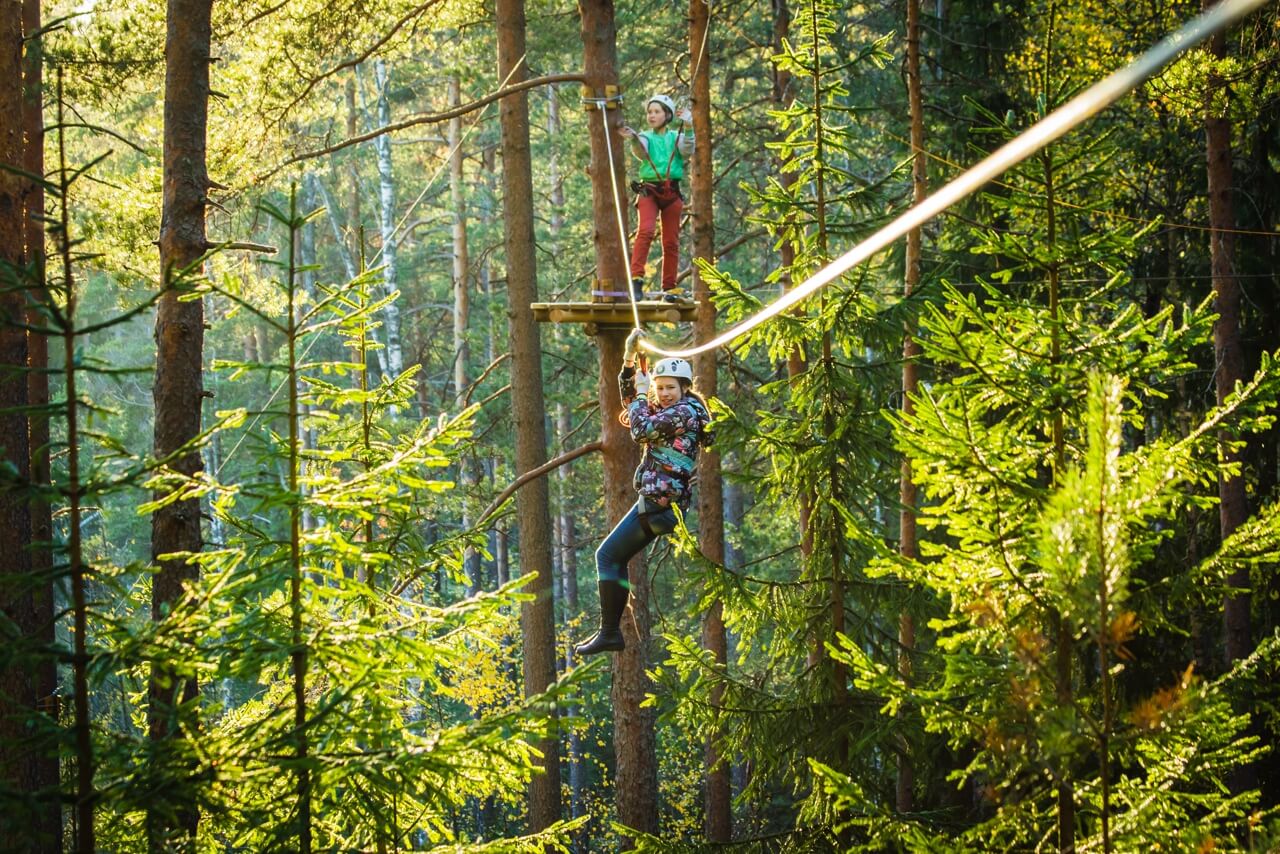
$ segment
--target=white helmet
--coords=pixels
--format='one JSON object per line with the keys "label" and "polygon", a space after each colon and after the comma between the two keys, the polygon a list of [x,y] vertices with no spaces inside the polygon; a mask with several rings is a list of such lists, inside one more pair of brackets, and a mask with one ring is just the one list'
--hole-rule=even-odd
{"label": "white helmet", "polygon": [[692,382],[693,378],[692,366],[687,360],[680,358],[667,358],[658,362],[654,368],[653,377],[660,377],[666,376],[686,379]]}
{"label": "white helmet", "polygon": [[649,104],[656,102],[663,106],[667,111],[669,119],[674,118],[676,111],[674,102],[671,98],[664,94],[655,94],[646,101],[646,109]]}

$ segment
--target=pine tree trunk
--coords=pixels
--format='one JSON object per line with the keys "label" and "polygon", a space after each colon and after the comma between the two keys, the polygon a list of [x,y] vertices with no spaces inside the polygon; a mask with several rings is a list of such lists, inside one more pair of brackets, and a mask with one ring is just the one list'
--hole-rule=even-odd
{"label": "pine tree trunk", "polygon": [[[383,296],[390,295],[398,288],[397,230],[391,136],[384,134],[374,139],[379,180],[379,205],[382,245],[380,263],[383,267]],[[386,373],[393,377],[402,373],[404,366],[399,309],[395,301],[382,308],[385,351],[383,359]],[[375,81],[377,89],[377,122],[380,127],[390,124],[389,87],[389,70],[384,59],[375,60]]]}
{"label": "pine tree trunk", "polygon": [[[39,0],[22,0],[24,42],[23,111],[25,171],[34,175],[45,174],[43,117],[41,11]],[[34,839],[53,841],[61,838],[61,809],[55,794],[59,783],[59,761],[55,750],[42,751],[38,748],[32,751],[28,791],[50,793],[30,819]],[[45,233],[43,221],[45,197],[41,184],[28,181],[24,213],[26,258],[33,271],[33,306],[49,302],[46,274]],[[55,591],[52,577],[47,574],[32,592],[32,624],[22,630],[32,640],[51,649],[55,641]],[[49,405],[48,356],[48,336],[28,332],[28,402],[34,408]],[[29,426],[30,472],[33,483],[47,487],[50,482],[49,440],[50,432],[48,416],[33,411]],[[56,715],[57,660],[51,655],[29,666],[36,707]],[[36,544],[53,542],[52,506],[35,498],[31,502],[31,537]],[[53,549],[46,547],[32,551],[32,570],[36,575],[53,571]],[[48,318],[33,307],[26,313],[29,326],[45,326]]]}
{"label": "pine tree trunk", "polygon": [[495,563],[496,583],[500,587],[510,582],[509,553],[509,531],[504,527],[499,527],[497,531],[495,555]]}
{"label": "pine tree trunk", "polygon": [[[201,272],[193,267],[206,250],[205,207],[209,186],[206,159],[212,0],[169,0],[166,15],[163,184],[160,257],[163,293],[157,305],[156,329],[157,359],[154,387],[154,447],[157,458],[165,459],[199,435],[203,400],[202,368],[204,320],[202,300],[179,301],[185,278]],[[160,621],[198,571],[183,560],[159,560],[160,555],[182,551],[198,552],[202,547],[199,500],[185,500],[157,510],[152,516],[152,559],[158,566],[152,589],[152,619]],[[148,711],[150,734],[162,756],[169,752],[162,743],[177,736],[175,706],[195,698],[199,689],[195,679],[173,680],[161,665],[152,665]],[[175,833],[195,834],[199,814],[185,792],[166,798],[162,793],[147,819],[151,850],[160,850]],[[171,467],[189,476],[200,469],[200,454],[188,451],[173,459]],[[177,826],[171,826],[171,815],[177,815]]]}
{"label": "pine tree trunk", "polygon": [[[362,212],[362,196],[359,177],[358,158],[350,157],[347,165],[350,203],[346,218],[350,228],[352,240],[358,240],[363,225]],[[359,112],[357,108],[356,88],[358,83],[358,74],[354,74],[347,79],[344,91],[344,96],[346,111],[346,127],[348,139],[355,137],[358,131],[358,122]],[[363,250],[363,246],[357,246],[357,257]],[[335,192],[340,189],[335,186]]]}
{"label": "pine tree trunk", "polygon": [[[830,257],[826,216],[825,173],[826,154],[825,148],[822,79],[822,61],[818,46],[818,0],[810,0],[809,13],[812,18],[811,29],[814,39],[811,57],[813,65],[814,159],[819,166],[814,173],[816,244],[820,262],[825,263]],[[830,621],[827,641],[834,646],[845,631],[845,586],[842,561],[842,534],[835,523],[824,531],[828,538],[828,552],[831,561],[827,604]],[[846,667],[840,661],[828,657],[832,701],[838,715],[846,714],[849,697]],[[830,331],[825,331],[822,338],[822,368],[827,374],[830,387],[835,387],[832,378],[835,369]],[[829,457],[826,485],[834,502],[839,503],[841,475],[833,457]],[[834,413],[829,407],[823,419],[823,435],[829,443],[834,438],[836,426]],[[837,746],[832,760],[846,764],[848,743]],[[820,645],[815,654],[819,661],[826,657],[825,645]],[[824,293],[820,298],[825,306],[826,297]]]}
{"label": "pine tree trunk", "polygon": [[[908,92],[912,162],[913,204],[919,204],[926,198],[927,180],[920,67],[919,0],[907,0],[907,56],[906,73]],[[913,479],[910,459],[904,455],[900,475],[900,554],[905,560],[914,561],[918,559],[916,516],[917,489]],[[913,397],[918,389],[917,361],[921,349],[915,338],[914,322],[909,322],[904,332],[902,382],[904,414],[909,417],[914,411]],[[899,738],[898,773],[896,788],[896,810],[904,813],[913,809],[914,770],[908,740]],[[909,300],[919,287],[921,275],[922,231],[917,227],[907,235],[904,276],[904,298]],[[912,675],[911,655],[915,645],[915,627],[913,614],[905,610],[899,615],[899,673],[908,683]]]}
{"label": "pine tree trunk", "polygon": [[[710,17],[708,0],[689,0],[689,36],[691,71],[691,106],[695,142],[691,179],[693,258],[715,263],[715,244],[710,82]],[[719,565],[724,563],[723,491],[719,455],[713,447],[702,450],[698,463],[698,536],[700,552]],[[718,732],[714,728],[704,747],[705,780],[704,831],[709,842],[729,842],[732,837],[732,821],[729,764],[721,755]],[[693,294],[698,303],[694,327],[695,341],[702,342],[716,335],[716,312],[707,287],[695,264],[693,270]],[[727,667],[727,640],[720,601],[712,603],[703,619],[703,644],[720,667]],[[700,391],[709,396],[717,394],[717,353],[712,351],[695,358],[695,371]],[[723,686],[718,684],[711,689],[710,703],[717,710],[723,699]]]}
{"label": "pine tree trunk", "polygon": [[[570,482],[571,463],[557,468],[560,541],[558,547],[561,555],[562,589],[562,609],[566,620],[579,613],[579,603],[576,518],[571,505]],[[583,797],[585,789],[585,767],[580,735],[575,730],[570,732],[567,745],[568,757],[570,801],[570,818],[576,818],[584,813]],[[569,408],[560,402],[556,408],[556,434],[563,439],[572,429]],[[576,663],[573,643],[568,643],[565,654],[565,671],[570,670]],[[578,715],[579,706],[575,703],[568,707],[567,714],[571,717]]]}
{"label": "pine tree trunk", "polygon": [[[512,391],[517,471],[529,472],[546,462],[546,434],[539,331],[530,306],[537,298],[537,285],[527,96],[523,92],[504,98],[499,108],[502,133],[504,216],[512,360]],[[548,479],[539,477],[516,493],[522,571],[538,573],[526,590],[536,598],[522,606],[524,685],[526,697],[543,692],[556,678],[555,632]],[[528,78],[525,60],[526,21],[523,0],[496,0],[495,13],[498,29],[498,77],[515,83]],[[529,829],[540,830],[559,820],[561,810],[558,736],[539,742],[541,772],[532,778],[529,793]]]}
{"label": "pine tree trunk", "polygon": [[[815,497],[811,491],[807,490],[798,495],[797,510],[801,560],[806,563],[813,552],[811,520]],[[772,46],[776,54],[782,52],[785,40],[789,38],[791,14],[786,0],[772,0],[773,21]],[[772,71],[773,79],[772,96],[775,107],[781,109],[788,107],[794,99],[792,88],[793,74],[775,65]],[[789,240],[783,239],[779,247],[779,262],[783,272],[779,284],[784,292],[792,286],[790,271],[795,262],[796,246]],[[797,344],[788,357],[787,375],[794,383],[807,369],[807,357],[802,344]],[[810,642],[807,664],[810,668],[816,665],[819,658],[820,642],[815,636]],[[796,181],[794,172],[784,172],[777,168],[778,179],[786,188]]]}
{"label": "pine tree trunk", "polygon": [[[558,548],[561,554],[561,582],[562,612],[566,621],[580,613],[577,550],[578,528],[570,491],[571,464],[566,464],[557,469],[559,532]],[[550,253],[553,259],[559,257],[560,235],[564,225],[565,198],[558,156],[561,130],[559,98],[555,86],[547,86],[547,136],[551,142],[547,163],[551,210],[549,223]],[[567,758],[569,778],[569,818],[577,818],[585,813],[584,796],[586,784],[586,770],[581,737],[574,729],[567,738]],[[556,432],[562,447],[572,429],[570,408],[562,402],[556,405]],[[569,642],[565,652],[565,671],[569,670],[575,665],[574,644]],[[585,832],[580,832],[574,838],[574,850],[579,850]],[[558,343],[563,332],[560,325],[555,325],[552,333]],[[567,713],[572,717],[580,712],[576,703],[569,706]]]}
{"label": "pine tree trunk", "polygon": [[[621,622],[627,649],[613,656],[614,747],[616,759],[616,804],[619,823],[655,835],[658,828],[658,794],[654,709],[640,707],[651,687],[645,669],[650,630],[648,606],[649,583],[639,555],[628,565],[631,584],[630,609]],[[629,279],[615,214],[608,157],[611,150],[618,197],[627,198],[622,139],[617,132],[622,122],[621,109],[591,109],[587,115],[591,152],[590,173],[593,191],[594,243],[597,278],[620,287]],[[626,328],[599,327],[596,337],[600,358],[599,395],[602,429],[606,523],[610,528],[627,513],[636,500],[630,478],[639,458],[637,446],[615,417],[621,408],[616,377],[621,368]],[[618,85],[615,10],[611,0],[582,0],[579,5],[584,52],[583,68],[589,90],[603,98],[606,85]],[[623,838],[621,847],[630,850],[632,840]]]}
{"label": "pine tree trunk", "polygon": [[[460,116],[449,121],[448,128],[450,197],[453,216],[451,225],[453,294],[453,379],[455,408],[461,410],[465,405],[465,396],[469,383],[470,350],[467,336],[470,322],[470,263],[468,247],[466,198],[464,183],[464,153],[462,149],[462,120]],[[468,579],[470,596],[478,593],[481,586],[481,560],[476,548],[467,546],[464,556],[464,569]],[[461,487],[468,497],[478,481],[475,460],[465,453],[458,461]],[[459,76],[455,74],[449,78],[449,98],[451,107],[461,105],[461,86]],[[462,528],[469,529],[472,517],[469,500],[463,499]]]}
{"label": "pine tree trunk", "polygon": [[[32,474],[27,418],[20,409],[28,404],[28,337],[21,325],[26,318],[26,296],[20,288],[33,286],[23,271],[32,260],[27,254],[28,222],[26,215],[33,184],[9,169],[0,169],[0,371],[0,441],[5,461],[13,467],[0,490],[0,555],[5,556],[0,571],[4,577],[3,617],[21,634],[17,640],[20,650],[0,672],[0,773],[5,787],[21,792],[32,792],[41,774],[40,756],[30,749],[30,722],[38,712],[41,687],[32,667],[39,626],[37,620],[44,595],[30,586],[32,517],[22,483]],[[15,84],[23,79],[23,4],[11,1],[0,8],[0,80],[10,81],[0,85],[0,166],[22,169],[28,164],[24,135],[25,105],[23,86]],[[13,842],[16,850],[40,850],[28,815],[19,819],[12,809],[0,818],[0,837]],[[57,848],[56,838],[46,841],[48,847]],[[9,477],[17,478],[19,483],[8,484]]]}
{"label": "pine tree trunk", "polygon": [[[1232,200],[1232,128],[1224,105],[1213,102],[1224,95],[1222,81],[1215,76],[1210,78],[1210,92],[1205,124],[1210,231],[1210,256],[1215,310],[1219,317],[1214,327],[1215,377],[1217,400],[1220,405],[1244,376],[1240,336],[1241,297],[1239,284],[1234,275],[1234,216]],[[1247,591],[1226,596],[1224,604],[1224,651],[1227,664],[1245,657],[1252,651],[1250,618],[1251,598]],[[1224,540],[1248,519],[1244,474],[1232,476],[1219,475],[1220,533]],[[1249,568],[1244,565],[1232,572],[1227,584],[1243,591],[1250,585]],[[1216,58],[1226,57],[1225,34],[1220,32],[1212,37],[1208,51]],[[1228,448],[1225,441],[1221,447],[1223,463],[1240,462],[1241,454]],[[1203,8],[1208,9],[1217,3],[1205,0]]]}

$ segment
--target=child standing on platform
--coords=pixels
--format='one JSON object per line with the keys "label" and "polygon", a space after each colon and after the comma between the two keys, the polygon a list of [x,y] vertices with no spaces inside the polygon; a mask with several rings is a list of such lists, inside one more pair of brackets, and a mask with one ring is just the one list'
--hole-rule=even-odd
{"label": "child standing on platform", "polygon": [[[672,98],[656,93],[646,103],[646,119],[649,129],[640,133],[625,125],[621,130],[622,136],[631,138],[633,153],[642,161],[639,171],[639,181],[633,182],[631,188],[637,193],[636,204],[639,220],[630,262],[632,289],[636,299],[643,299],[645,267],[659,217],[661,221],[662,245],[662,298],[669,302],[679,301],[684,294],[677,284],[680,220],[684,203],[680,190],[680,181],[683,177],[685,158],[691,156],[694,148],[694,135],[683,128],[693,119],[687,108],[677,115]],[[669,126],[678,116],[680,127],[673,131]]]}

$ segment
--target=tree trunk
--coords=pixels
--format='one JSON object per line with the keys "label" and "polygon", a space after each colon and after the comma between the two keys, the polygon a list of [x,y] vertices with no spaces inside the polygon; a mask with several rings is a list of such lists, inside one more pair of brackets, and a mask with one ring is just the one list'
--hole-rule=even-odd
{"label": "tree trunk", "polygon": [[[801,561],[806,563],[813,551],[811,520],[815,497],[811,490],[804,490],[798,498],[797,506]],[[791,14],[786,0],[772,0],[773,20],[772,45],[775,52],[782,53],[784,40],[788,39]],[[790,72],[774,65],[772,95],[775,106],[780,109],[788,107],[794,99],[791,86],[794,77]],[[779,247],[779,261],[783,274],[779,280],[783,291],[790,289],[792,282],[789,272],[795,262],[796,248],[792,241],[784,239]],[[802,344],[797,344],[788,356],[787,375],[794,383],[807,369],[807,357]],[[815,667],[819,658],[820,642],[816,636],[810,642],[807,666]],[[794,172],[782,172],[779,167],[777,174],[786,188],[796,181]],[[797,307],[796,313],[803,310]],[[780,158],[777,166],[782,165]]]}
{"label": "tree trunk", "polygon": [[[390,134],[384,134],[374,139],[379,180],[379,205],[382,243],[380,263],[383,267],[383,296],[391,295],[398,287],[397,249],[397,231],[394,177]],[[399,309],[395,301],[382,308],[385,354],[382,360],[386,374],[392,377],[398,376],[404,368]],[[389,87],[389,70],[385,60],[380,59],[375,62],[375,81],[377,89],[377,121],[379,126],[390,124]]]}
{"label": "tree trunk", "polygon": [[[562,580],[561,584],[562,612],[566,621],[580,613],[577,550],[578,528],[570,488],[571,465],[567,464],[557,468],[558,508]],[[558,156],[561,131],[561,126],[558,94],[554,85],[547,87],[547,129],[550,146],[547,163],[551,210],[549,223],[550,255],[552,259],[559,258],[560,235],[564,225],[565,198]],[[573,729],[566,740],[569,780],[569,818],[577,818],[585,813],[584,796],[586,784],[586,771],[581,736]],[[562,446],[572,429],[570,408],[562,402],[556,405],[556,433]],[[575,666],[574,645],[571,641],[565,649],[565,671]],[[573,850],[579,850],[586,832],[580,832],[574,837]],[[563,331],[560,325],[554,325],[553,335],[558,344]],[[571,717],[579,713],[580,707],[575,703],[566,710]]]}
{"label": "tree trunk", "polygon": [[[210,183],[207,175],[206,144],[212,0],[168,0],[166,16],[162,216],[159,245],[163,293],[158,303],[156,321],[157,362],[154,387],[154,447],[157,458],[166,459],[195,438],[200,430],[203,397],[202,368],[204,319],[202,301],[178,299],[206,249],[205,206]],[[152,589],[152,619],[161,621],[199,571],[183,560],[159,560],[161,555],[181,551],[198,552],[202,547],[199,499],[171,503],[152,516],[152,559],[158,566]],[[177,736],[176,706],[195,699],[198,689],[195,679],[172,679],[160,664],[153,664],[149,688],[148,725],[161,757],[170,753],[162,743]],[[176,832],[195,835],[199,815],[193,801],[185,793],[168,797],[159,793],[148,817],[149,844],[153,850],[162,849]],[[171,467],[188,476],[200,469],[200,454],[186,451],[172,460]]]}
{"label": "tree trunk", "polygon": [[[464,184],[464,155],[462,149],[462,120],[460,116],[449,121],[448,128],[450,197],[453,214],[451,226],[453,293],[453,358],[454,404],[457,410],[464,408],[469,378],[470,351],[467,336],[470,320],[470,293],[469,289],[470,267],[468,247],[466,199]],[[467,530],[471,526],[470,493],[478,481],[475,459],[465,453],[458,460],[460,481],[464,494],[462,518],[462,527]],[[481,564],[479,552],[469,545],[464,552],[464,568],[468,579],[470,596],[478,593],[481,586]],[[449,81],[450,106],[461,105],[461,86],[458,74],[453,74]]]}
{"label": "tree trunk", "polygon": [[[1219,317],[1214,327],[1216,401],[1221,405],[1244,375],[1240,336],[1241,289],[1234,275],[1234,216],[1232,200],[1232,128],[1224,106],[1213,103],[1222,96],[1222,81],[1214,76],[1210,78],[1210,93],[1205,122],[1210,233],[1210,257],[1215,309]],[[1251,597],[1247,591],[1250,581],[1249,567],[1243,566],[1234,570],[1227,581],[1231,587],[1244,591],[1228,595],[1224,601],[1225,659],[1228,665],[1252,652],[1250,617]],[[1219,475],[1220,535],[1224,540],[1248,519],[1244,474],[1232,476]],[[1226,57],[1225,34],[1220,32],[1211,37],[1208,50],[1215,59]],[[1228,448],[1224,440],[1221,450],[1223,463],[1240,462],[1241,454]],[[1217,4],[1211,0],[1204,0],[1205,10]]]}
{"label": "tree trunk", "polygon": [[[576,518],[572,508],[572,497],[570,493],[570,478],[571,464],[564,464],[557,469],[560,541],[558,545],[561,555],[562,589],[562,610],[567,619],[579,613],[579,604]],[[570,818],[576,818],[584,812],[583,796],[585,789],[585,768],[580,737],[576,730],[570,732],[568,739],[568,757],[570,800]],[[569,408],[560,402],[556,408],[556,433],[562,440],[572,430]],[[575,664],[574,643],[568,643],[565,654],[565,670],[570,670]],[[568,707],[568,715],[572,717],[578,714],[579,708],[576,703]]]}
{"label": "tree trunk", "polygon": [[[919,204],[926,198],[927,182],[920,62],[919,0],[907,0],[907,62],[906,66],[912,155],[912,204]],[[918,560],[916,514],[917,488],[913,478],[910,459],[904,455],[900,473],[900,554],[906,561]],[[908,417],[914,412],[913,398],[918,388],[917,361],[921,349],[915,338],[914,322],[909,321],[904,333],[902,378],[903,410]],[[896,809],[902,813],[912,811],[913,805],[914,771],[908,740],[900,737],[896,791]],[[922,229],[916,228],[907,234],[904,276],[904,299],[909,300],[919,287],[921,275]],[[912,675],[911,654],[915,645],[915,627],[913,614],[905,610],[899,615],[899,673],[908,683]]]}
{"label": "tree trunk", "polygon": [[[710,21],[708,0],[689,0],[689,36],[691,71],[691,107],[695,141],[691,179],[693,258],[715,263],[715,244],[710,82]],[[713,448],[703,449],[698,462],[698,535],[700,551],[712,562],[724,564],[723,493],[719,454]],[[729,768],[719,749],[719,724],[717,719],[704,747],[705,776],[704,831],[709,842],[729,842],[733,836]],[[696,263],[693,268],[693,295],[698,304],[694,327],[695,341],[700,342],[716,337],[716,311]],[[703,644],[720,667],[727,666],[727,642],[720,601],[713,602],[703,618]],[[695,357],[695,371],[700,390],[709,397],[717,393],[717,373],[716,350]],[[715,683],[709,698],[713,709],[718,709],[723,699],[723,685]]]}
{"label": "tree trunk", "polygon": [[[645,669],[649,633],[648,580],[643,570],[644,556],[637,556],[628,567],[631,582],[630,619],[624,614],[622,626],[627,648],[613,660],[614,747],[616,758],[616,803],[619,823],[655,835],[658,828],[658,796],[655,727],[655,711],[640,706],[651,687]],[[591,149],[590,175],[593,191],[594,244],[597,277],[620,288],[629,279],[613,204],[609,155],[612,150],[617,195],[626,198],[625,166],[622,141],[617,132],[622,122],[621,109],[590,109],[587,116]],[[601,326],[596,337],[600,355],[599,397],[602,427],[606,521],[609,526],[615,525],[636,501],[630,478],[640,456],[634,441],[614,416],[622,409],[615,378],[620,370],[627,328]],[[579,0],[584,55],[583,68],[589,90],[603,98],[606,86],[618,85],[614,4],[608,0]],[[621,845],[628,850],[633,844],[624,837]]]}
{"label": "tree trunk", "polygon": [[509,533],[505,526],[500,526],[497,531],[495,553],[495,564],[496,584],[500,587],[510,582],[509,557]]}
{"label": "tree trunk", "polygon": [[[22,0],[24,42],[23,111],[25,171],[34,175],[45,174],[43,117],[41,11],[39,0]],[[37,545],[31,556],[33,574],[45,574],[32,591],[32,625],[23,627],[23,634],[51,651],[55,640],[55,622],[52,543],[53,539],[52,506],[33,497],[31,504],[31,537]],[[48,797],[29,820],[34,839],[51,843],[61,838],[61,811],[56,794],[59,783],[59,759],[53,746],[45,753],[38,748],[31,752],[28,792],[48,792]],[[49,303],[46,273],[45,233],[43,221],[45,197],[41,184],[28,181],[24,208],[25,254],[32,271],[32,305]],[[35,409],[49,405],[48,358],[48,337],[31,331],[28,335],[28,403]],[[33,411],[29,425],[30,474],[34,484],[46,487],[50,484],[49,440],[49,416]],[[57,661],[52,654],[37,659],[29,668],[36,707],[56,717]],[[31,326],[47,325],[47,316],[30,307],[26,319]]]}
{"label": "tree trunk", "polygon": [[[539,331],[530,307],[537,297],[537,287],[527,95],[523,92],[503,98],[500,109],[503,162],[504,216],[512,364],[512,392],[517,471],[529,472],[546,462],[546,434]],[[555,630],[548,484],[546,478],[536,478],[517,493],[517,505],[522,571],[538,573],[527,589],[536,598],[522,606],[524,685],[526,697],[543,692],[556,678]],[[525,60],[526,21],[523,0],[496,0],[495,15],[498,27],[498,77],[515,83],[528,78]],[[541,741],[540,772],[532,777],[529,794],[529,829],[540,830],[559,820],[561,810],[558,736]]]}
{"label": "tree trunk", "polygon": [[[28,229],[27,210],[33,183],[8,169],[0,169],[0,367],[0,445],[5,461],[13,466],[0,490],[0,554],[4,555],[2,611],[19,636],[7,642],[20,650],[0,672],[0,778],[19,792],[32,792],[41,773],[40,752],[30,750],[30,722],[39,714],[39,678],[31,669],[41,629],[37,622],[43,595],[31,585],[32,557],[32,518],[23,484],[32,473],[27,419],[21,409],[28,404],[28,337],[21,325],[26,319],[26,296],[22,289],[35,286],[24,272],[30,262],[27,252]],[[0,87],[0,165],[20,170],[28,167],[24,126],[27,119],[23,86],[14,83],[23,79],[23,4],[10,1],[0,11],[0,79],[12,81]],[[0,835],[15,843],[15,850],[41,850],[30,816],[9,814],[0,819]],[[45,841],[45,846],[57,847],[57,838]]]}

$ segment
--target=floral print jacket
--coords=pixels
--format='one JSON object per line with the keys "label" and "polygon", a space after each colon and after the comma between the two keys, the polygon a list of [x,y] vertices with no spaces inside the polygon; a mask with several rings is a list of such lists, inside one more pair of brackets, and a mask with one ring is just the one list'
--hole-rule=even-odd
{"label": "floral print jacket", "polygon": [[631,400],[628,409],[632,438],[645,446],[644,454],[634,476],[634,487],[640,495],[663,506],[677,503],[683,508],[691,495],[698,453],[701,444],[706,443],[710,414],[698,398],[687,395],[665,409],[655,409],[645,397],[635,397],[634,369],[624,368],[619,377],[619,388],[623,401]]}

